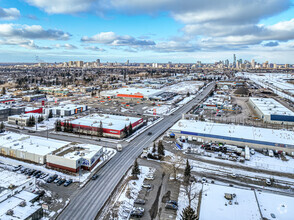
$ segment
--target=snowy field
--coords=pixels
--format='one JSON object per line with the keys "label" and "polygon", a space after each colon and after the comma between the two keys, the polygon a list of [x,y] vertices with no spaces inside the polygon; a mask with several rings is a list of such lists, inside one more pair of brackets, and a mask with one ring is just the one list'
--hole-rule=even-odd
{"label": "snowy field", "polygon": [[[261,218],[257,204],[254,193],[254,191],[235,188],[212,184],[203,184],[203,191],[200,212],[200,220],[224,219],[229,220],[257,220],[261,219]],[[228,200],[224,197],[225,193],[235,194],[236,195],[233,199],[230,205]]]}
{"label": "snowy field", "polygon": [[156,113],[156,115],[165,115],[169,113],[172,109],[173,108],[169,105],[162,105],[160,106],[156,106],[148,108],[145,112],[145,114],[149,115],[153,115],[153,113]]}
{"label": "snowy field", "polygon": [[199,88],[199,87],[203,86],[204,83],[203,82],[195,81],[186,81],[162,88],[162,90],[163,90],[167,92],[172,92],[180,94],[187,94],[189,92],[191,94],[196,94],[198,92]]}
{"label": "snowy field", "polygon": [[256,192],[261,211],[264,218],[266,218],[270,220],[274,219],[283,220],[289,220],[294,218],[294,197],[290,197],[276,194],[272,194],[264,192]]}

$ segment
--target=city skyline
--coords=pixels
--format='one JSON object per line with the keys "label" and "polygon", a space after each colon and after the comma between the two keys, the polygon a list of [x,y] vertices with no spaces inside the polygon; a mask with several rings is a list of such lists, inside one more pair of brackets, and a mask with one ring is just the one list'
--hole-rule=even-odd
{"label": "city skyline", "polygon": [[223,2],[213,1],[182,1],[180,6],[177,1],[172,0],[143,2],[126,0],[122,1],[113,0],[109,2],[92,0],[66,0],[62,1],[52,0],[18,0],[14,1],[2,0],[0,8],[0,40],[1,62],[62,62],[72,60],[94,61],[98,58],[103,62],[124,62],[128,60],[134,62],[165,63],[169,62],[194,63],[198,60],[208,63],[229,59],[233,63],[233,54],[237,54],[237,59],[254,60],[261,63],[266,61],[279,64],[286,63],[293,64],[294,32],[293,1],[282,0],[260,1],[248,4],[248,1],[227,1]]}

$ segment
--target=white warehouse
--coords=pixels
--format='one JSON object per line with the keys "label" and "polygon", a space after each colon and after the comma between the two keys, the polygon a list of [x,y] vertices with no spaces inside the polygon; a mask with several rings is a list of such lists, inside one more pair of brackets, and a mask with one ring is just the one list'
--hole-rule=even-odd
{"label": "white warehouse", "polygon": [[271,98],[249,98],[249,104],[253,109],[260,119],[267,123],[279,124],[283,124],[294,125],[294,112],[284,106],[275,100]]}

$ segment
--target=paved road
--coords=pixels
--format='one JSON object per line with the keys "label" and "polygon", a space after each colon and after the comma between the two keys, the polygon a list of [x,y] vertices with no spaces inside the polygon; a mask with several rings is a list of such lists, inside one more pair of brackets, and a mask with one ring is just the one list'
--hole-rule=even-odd
{"label": "paved road", "polygon": [[[83,219],[92,220],[96,219],[97,214],[103,207],[120,181],[122,177],[132,165],[134,161],[142,152],[143,148],[147,147],[164,132],[180,119],[183,113],[187,113],[190,109],[208,94],[214,86],[213,82],[199,95],[193,100],[177,110],[174,114],[166,117],[161,121],[147,130],[137,137],[126,146],[122,152],[118,152],[104,167],[99,170],[99,178],[95,181],[91,181],[83,188],[71,198],[71,201],[65,210],[60,215],[57,219],[64,220],[79,220]],[[152,135],[147,135],[148,132],[152,132]]]}

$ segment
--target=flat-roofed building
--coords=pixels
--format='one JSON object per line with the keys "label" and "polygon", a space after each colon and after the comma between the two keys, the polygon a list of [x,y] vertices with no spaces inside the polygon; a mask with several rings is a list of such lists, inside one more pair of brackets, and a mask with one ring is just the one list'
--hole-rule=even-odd
{"label": "flat-roofed building", "polygon": [[285,124],[294,125],[294,112],[287,108],[277,101],[271,98],[249,98],[249,104],[260,119],[267,123],[280,124]]}

